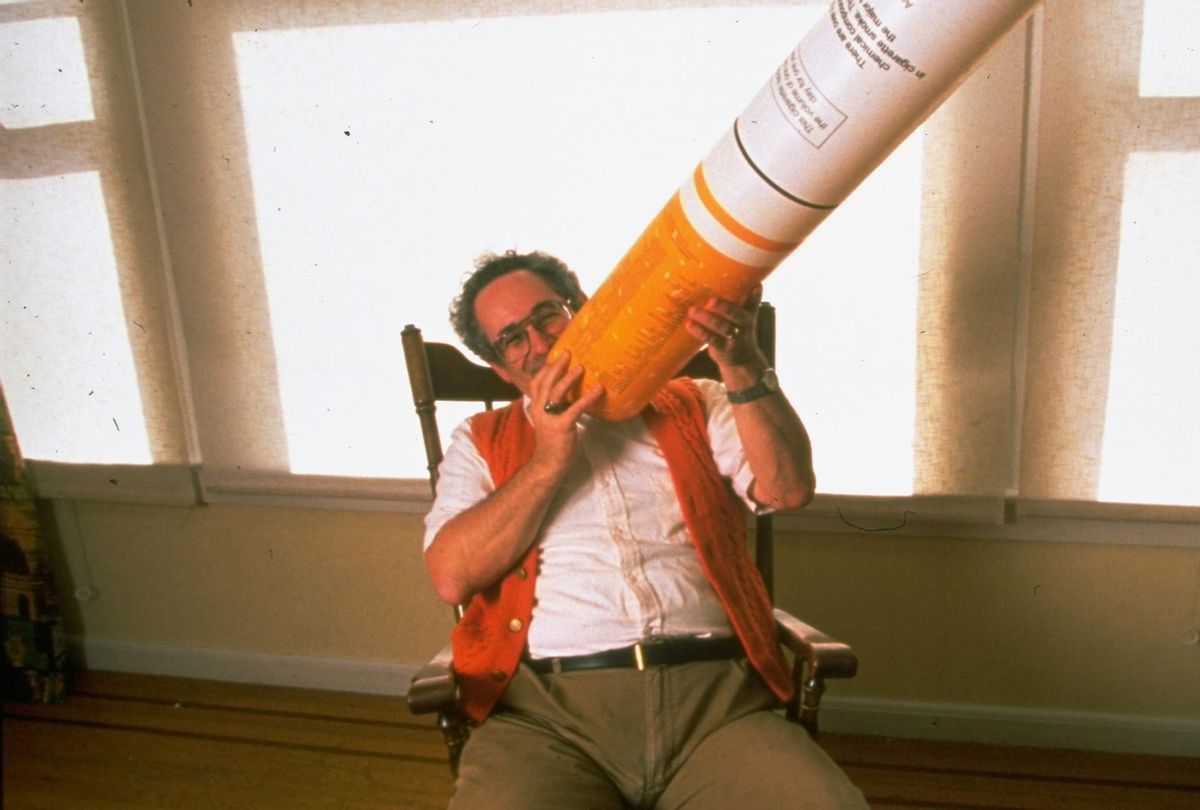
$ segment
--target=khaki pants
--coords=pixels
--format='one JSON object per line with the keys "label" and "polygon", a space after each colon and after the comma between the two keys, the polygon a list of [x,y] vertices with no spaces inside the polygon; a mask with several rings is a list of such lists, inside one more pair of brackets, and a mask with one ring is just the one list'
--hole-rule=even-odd
{"label": "khaki pants", "polygon": [[455,795],[449,806],[454,810],[571,810],[628,808],[742,810],[798,808],[866,808],[862,794],[805,731],[771,711],[775,699],[742,659],[647,668],[645,672],[626,669],[584,671],[542,676],[522,665],[492,716],[474,731],[464,750]]}

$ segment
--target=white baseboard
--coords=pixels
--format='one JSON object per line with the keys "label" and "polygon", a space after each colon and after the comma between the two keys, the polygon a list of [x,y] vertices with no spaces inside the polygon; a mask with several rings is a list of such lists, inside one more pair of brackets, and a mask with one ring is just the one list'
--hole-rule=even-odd
{"label": "white baseboard", "polygon": [[950,704],[873,699],[841,698],[831,694],[822,701],[821,728],[830,732],[904,738],[1164,755],[1200,757],[1200,718],[1188,719],[987,705]]}
{"label": "white baseboard", "polygon": [[[832,693],[822,702],[821,727],[828,732],[890,737],[1200,757],[1200,720],[1008,707],[839,697]],[[70,649],[88,668],[234,682],[387,695],[404,695],[418,664],[271,654],[218,649],[132,643],[108,639],[71,637]]]}
{"label": "white baseboard", "polygon": [[89,669],[182,677],[231,682],[386,695],[404,695],[418,666],[380,661],[270,654],[222,649],[134,643],[109,639],[70,637],[68,641],[72,656]]}

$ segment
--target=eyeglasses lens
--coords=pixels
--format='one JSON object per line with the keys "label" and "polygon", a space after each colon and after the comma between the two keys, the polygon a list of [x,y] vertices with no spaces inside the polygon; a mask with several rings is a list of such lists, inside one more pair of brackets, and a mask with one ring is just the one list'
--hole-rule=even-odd
{"label": "eyeglasses lens", "polygon": [[497,352],[508,362],[516,362],[524,358],[530,350],[527,327],[532,326],[545,337],[556,337],[565,329],[571,318],[571,312],[564,304],[554,303],[540,306],[525,319],[514,325],[511,330],[496,341]]}

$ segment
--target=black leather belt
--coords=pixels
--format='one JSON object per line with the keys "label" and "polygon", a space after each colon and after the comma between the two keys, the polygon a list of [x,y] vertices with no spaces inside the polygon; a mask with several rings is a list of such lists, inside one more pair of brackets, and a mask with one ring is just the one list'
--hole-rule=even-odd
{"label": "black leather belt", "polygon": [[682,638],[678,637],[637,643],[631,646],[585,655],[552,658],[526,659],[530,667],[539,674],[560,673],[581,670],[607,668],[634,668],[641,670],[651,666],[676,664],[743,657],[746,653],[737,637],[711,638]]}

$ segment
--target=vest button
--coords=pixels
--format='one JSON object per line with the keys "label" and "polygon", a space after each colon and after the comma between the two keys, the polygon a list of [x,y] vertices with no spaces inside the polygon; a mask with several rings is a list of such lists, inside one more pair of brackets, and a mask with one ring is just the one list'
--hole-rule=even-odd
{"label": "vest button", "polygon": [[516,571],[518,578],[525,581],[528,577],[528,571],[523,567],[519,567]]}
{"label": "vest button", "polygon": [[508,624],[508,628],[513,632],[518,632],[522,629],[523,625],[522,621],[517,618],[513,618]]}
{"label": "vest button", "polygon": [[494,681],[501,682],[506,679],[506,674],[502,671],[498,670],[494,670],[491,672],[491,676]]}

